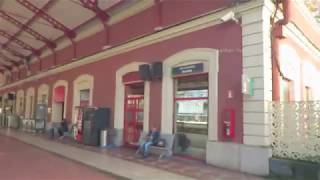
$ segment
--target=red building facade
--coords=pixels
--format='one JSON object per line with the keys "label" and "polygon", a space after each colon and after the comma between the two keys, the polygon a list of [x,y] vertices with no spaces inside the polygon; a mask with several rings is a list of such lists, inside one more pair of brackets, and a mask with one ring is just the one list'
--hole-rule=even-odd
{"label": "red building facade", "polygon": [[[77,124],[79,106],[111,107],[111,127],[116,130],[114,141],[118,146],[136,142],[138,137],[127,137],[128,135],[141,130],[146,131],[155,126],[162,134],[185,134],[190,141],[190,149],[186,151],[176,151],[177,155],[188,156],[207,161],[207,163],[256,174],[268,174],[268,158],[271,157],[269,120],[267,106],[267,101],[288,99],[299,100],[315,97],[315,80],[309,82],[301,80],[309,76],[298,63],[309,62],[314,70],[314,74],[319,74],[319,50],[312,49],[319,46],[319,33],[309,27],[313,27],[297,8],[295,3],[279,2],[286,9],[278,10],[278,14],[292,12],[287,23],[280,24],[275,31],[271,32],[274,25],[270,20],[276,8],[276,3],[260,1],[204,1],[200,2],[188,1],[162,0],[164,1],[148,1],[132,4],[130,8],[118,9],[109,19],[107,29],[98,28],[98,23],[93,21],[76,30],[80,37],[73,44],[62,38],[58,41],[58,47],[54,55],[47,49],[39,59],[33,58],[29,71],[24,65],[10,73],[6,71],[3,78],[6,82],[0,89],[3,99],[7,99],[10,92],[16,95],[14,113],[25,119],[33,119],[36,104],[44,103],[48,105],[48,122],[59,122],[64,118],[71,124]],[[144,81],[139,77],[139,67],[146,64],[151,65],[162,62],[162,77]],[[254,93],[248,96],[243,88],[246,84],[243,79],[244,74],[253,82],[252,88]],[[297,61],[283,60],[293,48],[299,56],[289,53]],[[302,33],[304,38],[311,39],[312,43],[296,38],[298,32]],[[286,83],[295,91],[289,89],[285,95]],[[277,68],[284,69],[281,76]],[[296,76],[297,69],[303,73]],[[277,33],[282,29],[281,38]],[[295,81],[294,85],[290,85],[290,80]],[[282,19],[276,16],[275,21]],[[89,30],[96,28],[96,32]],[[276,62],[280,62],[279,68]]]}

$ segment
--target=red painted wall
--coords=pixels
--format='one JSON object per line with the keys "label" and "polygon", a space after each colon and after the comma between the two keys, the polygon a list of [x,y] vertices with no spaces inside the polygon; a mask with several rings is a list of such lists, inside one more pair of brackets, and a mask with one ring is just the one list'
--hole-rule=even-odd
{"label": "red painted wall", "polygon": [[155,127],[160,130],[161,128],[161,112],[162,94],[162,83],[160,80],[156,80],[150,83],[150,102],[149,121],[149,129],[152,129],[150,128]]}
{"label": "red painted wall", "polygon": [[213,11],[226,6],[230,5],[233,1],[225,0],[203,0],[199,1],[189,0],[164,0],[162,4],[162,20],[163,26],[170,26],[180,22],[184,21],[193,17],[201,15],[211,11]]}
{"label": "red painted wall", "polygon": [[[62,49],[58,51],[57,50],[56,57],[56,64],[58,65],[65,64],[69,62],[73,59],[75,55],[74,48],[73,46],[69,46],[69,47]],[[49,59],[51,60],[50,63],[51,67],[54,63],[54,58],[53,56]]]}
{"label": "red painted wall", "polygon": [[[118,45],[128,41],[129,40],[153,33],[155,32],[154,28],[158,26],[159,12],[159,6],[155,5],[135,15],[113,25],[109,29],[109,41],[112,46]],[[164,0],[161,4],[161,16],[162,22],[161,26],[165,28],[181,22],[186,21],[192,18],[230,5],[233,1],[221,1],[203,0],[199,1],[189,0]],[[74,53],[74,47],[71,45],[60,50],[56,50],[56,58],[52,55],[50,55],[41,59],[42,63],[42,69],[44,70],[48,69],[54,65],[54,61],[56,61],[56,65],[62,65],[71,62],[75,58],[79,58],[93,54],[101,51],[103,46],[106,45],[105,31],[102,31],[74,43],[76,48]],[[34,65],[32,68],[32,74],[36,74],[39,69],[39,65]]]}
{"label": "red painted wall", "polygon": [[[241,26],[233,23],[224,23],[224,24],[202,30],[168,40],[129,52],[111,57],[105,60],[90,64],[64,72],[30,83],[24,83],[21,87],[26,90],[29,86],[33,86],[37,88],[40,84],[44,82],[52,85],[57,80],[63,79],[69,81],[68,92],[67,117],[70,121],[72,114],[72,97],[73,93],[72,82],[78,76],[85,73],[91,74],[95,77],[93,101],[93,106],[104,106],[111,107],[114,111],[115,83],[115,73],[117,69],[124,65],[133,61],[144,61],[149,63],[165,59],[174,54],[185,49],[192,48],[212,48],[220,50],[219,59],[219,103],[219,121],[223,108],[234,108],[236,111],[236,137],[231,141],[242,142],[242,106],[241,83],[242,62],[241,45]],[[155,126],[160,128],[161,112],[161,81],[156,81],[151,83],[150,116],[150,126]],[[235,99],[227,99],[227,90],[233,90],[235,94]],[[222,135],[221,123],[219,122],[219,140],[225,140]]]}
{"label": "red painted wall", "polygon": [[[135,61],[143,61],[149,63],[163,60],[172,55],[180,51],[191,48],[211,48],[220,50],[219,57],[219,85],[218,89],[219,97],[219,140],[229,140],[223,138],[220,120],[221,114],[224,108],[234,108],[236,112],[236,137],[230,141],[242,143],[242,136],[243,128],[241,82],[242,64],[242,54],[240,49],[242,49],[241,26],[233,23],[222,24],[168,40],[132,51],[111,57],[102,61],[90,64],[47,77],[43,78],[39,80],[1,91],[1,94],[12,90],[16,91],[21,88],[25,90],[29,87],[34,86],[36,90],[42,83],[46,83],[50,85],[50,94],[52,91],[52,85],[58,80],[65,80],[69,82],[68,91],[67,118],[70,122],[72,115],[73,80],[83,73],[92,74],[95,79],[94,85],[93,106],[105,106],[114,109],[115,85],[115,73],[117,69],[126,64]],[[153,33],[156,26],[157,15],[158,11],[154,6],[145,11],[116,24],[111,27],[110,36],[110,40],[112,45],[120,44],[130,39],[143,35]],[[164,0],[162,8],[162,18],[163,26],[169,26],[207,12],[227,5],[228,1],[218,1],[204,0],[200,2],[196,2],[191,0],[182,1],[174,0],[170,1]],[[150,126],[161,127],[161,81],[153,81],[151,85],[150,112]],[[76,43],[77,51],[76,57],[87,56],[100,51],[105,41],[104,32],[100,32],[90,37],[84,39]],[[57,51],[56,58],[56,62],[61,65],[70,62],[73,57],[73,47],[70,47]],[[53,64],[53,56],[48,56],[42,62],[43,69],[49,69]],[[233,90],[235,97],[232,99],[227,99],[227,90]],[[32,68],[32,72],[37,72],[39,66],[35,64]],[[21,77],[26,77],[26,71],[21,69]],[[51,97],[48,102],[51,103]]]}
{"label": "red painted wall", "polygon": [[120,44],[136,37],[137,37],[154,32],[154,29],[156,25],[155,17],[157,12],[154,7],[152,7],[142,12],[123,21],[116,24],[112,25],[110,32],[110,41],[111,45],[115,45]]}

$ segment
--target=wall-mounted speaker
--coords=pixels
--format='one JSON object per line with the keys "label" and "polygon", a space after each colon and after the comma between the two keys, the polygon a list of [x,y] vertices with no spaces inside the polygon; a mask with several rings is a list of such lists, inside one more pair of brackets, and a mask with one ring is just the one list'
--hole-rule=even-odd
{"label": "wall-mounted speaker", "polygon": [[151,72],[150,65],[148,64],[143,64],[139,66],[139,74],[141,79],[145,81],[150,81],[151,79]]}
{"label": "wall-mounted speaker", "polygon": [[10,100],[14,100],[15,98],[15,94],[11,93],[8,94],[8,99]]}
{"label": "wall-mounted speaker", "polygon": [[152,79],[161,79],[163,74],[162,62],[154,62],[152,65],[151,69],[151,73]]}

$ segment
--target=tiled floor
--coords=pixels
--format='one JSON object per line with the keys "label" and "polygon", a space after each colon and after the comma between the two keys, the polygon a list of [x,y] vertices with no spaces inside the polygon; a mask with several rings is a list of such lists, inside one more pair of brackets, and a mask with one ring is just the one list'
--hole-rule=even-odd
{"label": "tiled floor", "polygon": [[53,154],[35,147],[25,144],[14,139],[3,136],[0,136],[0,179],[7,180],[54,180],[52,179],[61,180],[85,180],[89,179],[100,180],[113,180],[117,178],[98,171],[97,170],[64,158],[54,155]]}
{"label": "tiled floor", "polygon": [[[11,137],[20,141],[59,155],[86,165],[91,166],[99,170],[129,179],[140,180],[190,180],[195,179],[189,177],[177,174],[164,170],[158,168],[150,167],[143,165],[143,164],[125,160],[125,159],[115,157],[106,153],[96,152],[90,150],[85,146],[81,147],[77,147],[56,141],[50,140],[41,136],[28,133],[21,132],[13,130],[4,129],[0,129],[0,135],[5,136]],[[1,178],[1,168],[0,170],[0,180]],[[90,178],[90,180],[96,180],[91,178]],[[29,163],[33,163],[30,160]]]}
{"label": "tiled floor", "polygon": [[156,156],[151,156],[145,159],[135,156],[135,150],[133,149],[121,147],[113,148],[108,148],[106,149],[92,146],[88,146],[81,144],[76,143],[76,142],[69,139],[62,140],[58,139],[54,141],[57,141],[61,143],[71,145],[83,149],[115,157],[152,167],[157,168],[171,172],[191,177],[196,179],[203,180],[236,180],[262,180],[263,178],[223,169],[208,165],[203,161],[187,159],[180,157],[174,156],[170,159],[166,159],[158,160]]}

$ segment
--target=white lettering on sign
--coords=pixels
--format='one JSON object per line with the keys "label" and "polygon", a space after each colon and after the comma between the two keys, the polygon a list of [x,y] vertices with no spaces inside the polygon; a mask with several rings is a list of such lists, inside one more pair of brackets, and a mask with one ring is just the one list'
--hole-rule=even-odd
{"label": "white lettering on sign", "polygon": [[189,65],[191,66],[180,67],[180,68],[182,71],[188,69],[195,68],[195,65]]}
{"label": "white lettering on sign", "polygon": [[201,63],[197,63],[199,64],[193,64],[184,66],[176,67],[172,69],[172,74],[175,75],[190,73],[198,72],[202,72],[203,70],[203,64]]}
{"label": "white lettering on sign", "polygon": [[185,73],[191,73],[192,71],[192,69],[186,69],[188,70],[183,70],[180,72]]}

